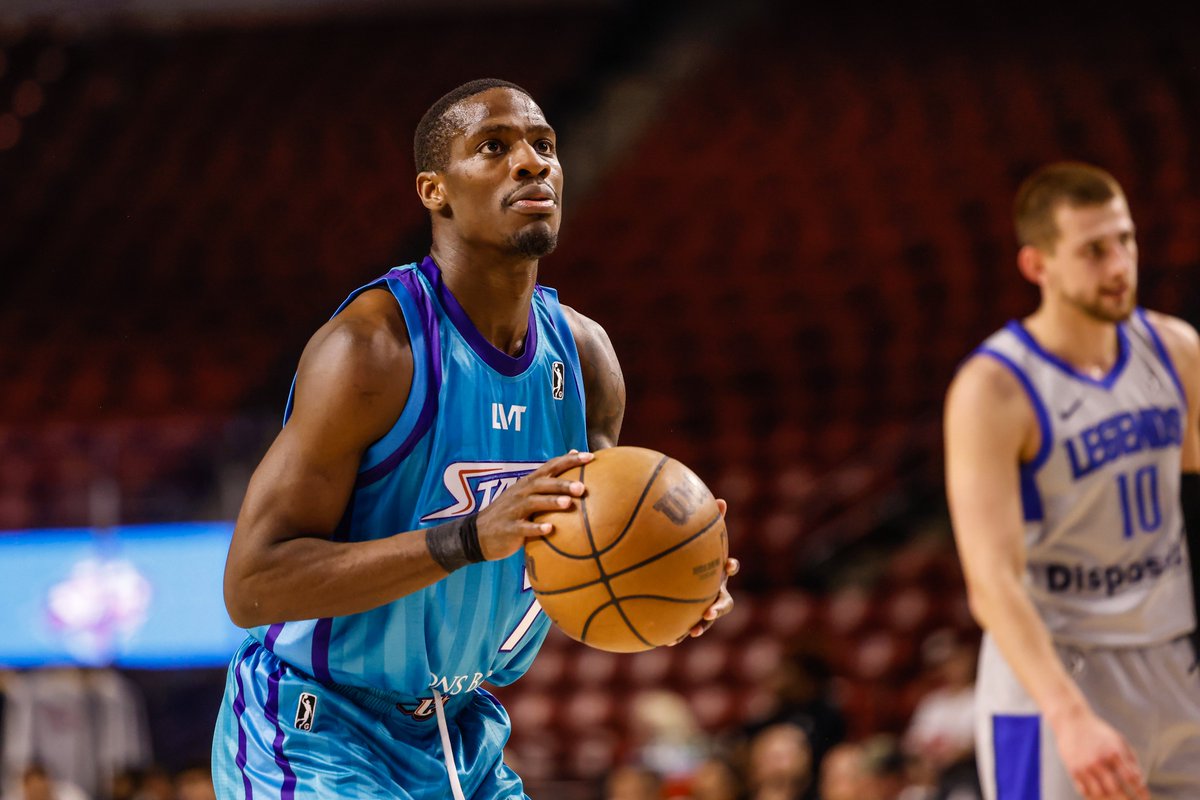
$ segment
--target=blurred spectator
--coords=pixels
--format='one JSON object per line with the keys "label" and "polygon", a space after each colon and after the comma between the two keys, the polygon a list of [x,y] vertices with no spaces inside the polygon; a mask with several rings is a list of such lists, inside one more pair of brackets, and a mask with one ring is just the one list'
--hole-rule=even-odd
{"label": "blurred spectator", "polygon": [[751,800],[801,800],[812,785],[812,756],[809,743],[803,729],[797,725],[789,723],[779,723],[762,730],[750,743],[747,782]]}
{"label": "blurred spectator", "polygon": [[[653,770],[640,766],[629,765],[618,768],[610,774],[605,787],[605,800],[660,800],[664,797],[662,779]],[[180,800],[193,800],[181,796]]]}
{"label": "blurred spectator", "polygon": [[175,800],[215,800],[215,791],[210,769],[206,766],[198,765],[181,771],[175,778]]}
{"label": "blurred spectator", "polygon": [[699,766],[692,778],[690,800],[739,800],[743,795],[740,777],[731,763],[723,758],[711,757]]}
{"label": "blurred spectator", "polygon": [[25,769],[18,784],[4,793],[3,800],[88,800],[88,796],[78,787],[68,782],[52,780],[46,769],[35,762]]}
{"label": "blurred spectator", "polygon": [[949,629],[932,633],[922,645],[921,652],[925,669],[931,673],[936,687],[919,701],[904,737],[904,751],[929,764],[938,775],[951,765],[974,753],[974,687],[976,651],[974,646],[961,640]]}
{"label": "blurred spectator", "polygon": [[708,744],[685,699],[678,694],[667,690],[653,690],[640,693],[635,698],[630,719],[631,751],[631,763],[651,771],[662,777],[666,794],[671,797],[686,794],[692,775],[707,755]]}
{"label": "blurred spectator", "polygon": [[911,793],[905,794],[905,790],[910,785],[906,758],[896,738],[889,734],[877,734],[864,742],[863,746],[867,791],[863,797],[873,800],[910,800],[915,796]]}
{"label": "blurred spectator", "polygon": [[142,773],[133,800],[174,800],[174,785],[170,774],[160,767],[152,766]]}
{"label": "blurred spectator", "polygon": [[3,764],[8,778],[22,774],[27,766],[38,762],[59,779],[70,781],[88,793],[97,793],[111,785],[117,771],[140,766],[149,760],[149,735],[143,701],[135,686],[123,676],[111,669],[91,670],[63,668],[9,674],[4,684],[5,699]]}
{"label": "blurred spectator", "polygon": [[812,755],[812,763],[819,766],[830,749],[845,738],[846,722],[842,712],[831,700],[830,682],[831,670],[825,658],[818,652],[806,647],[792,650],[771,676],[768,684],[774,696],[774,705],[766,715],[746,726],[746,733],[750,738],[767,727],[781,723],[789,723],[800,727],[806,735]]}
{"label": "blurred spectator", "polygon": [[842,743],[830,749],[820,767],[819,800],[864,800],[867,796],[868,776],[866,772],[863,747],[855,743]]}

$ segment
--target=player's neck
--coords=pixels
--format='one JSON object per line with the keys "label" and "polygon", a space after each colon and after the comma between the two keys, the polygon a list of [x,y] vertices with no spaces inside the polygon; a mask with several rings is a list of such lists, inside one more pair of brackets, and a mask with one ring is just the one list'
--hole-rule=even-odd
{"label": "player's neck", "polygon": [[1045,350],[1061,358],[1081,373],[1098,377],[1105,375],[1114,365],[1119,357],[1119,343],[1116,323],[1097,319],[1075,308],[1043,303],[1036,312],[1024,320],[1024,326]]}
{"label": "player's neck", "polygon": [[501,259],[492,254],[483,255],[452,247],[439,247],[436,242],[431,249],[431,256],[440,269],[445,286],[454,296],[480,334],[499,350],[513,356],[522,352],[528,329],[530,303],[537,277],[537,261],[528,259]]}

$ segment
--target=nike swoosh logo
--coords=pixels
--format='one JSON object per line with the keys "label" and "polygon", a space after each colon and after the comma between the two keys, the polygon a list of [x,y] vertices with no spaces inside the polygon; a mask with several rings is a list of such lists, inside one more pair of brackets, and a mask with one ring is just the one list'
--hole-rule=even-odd
{"label": "nike swoosh logo", "polygon": [[1064,421],[1068,419],[1081,407],[1083,402],[1082,398],[1077,398],[1075,402],[1069,407],[1059,413],[1060,419]]}

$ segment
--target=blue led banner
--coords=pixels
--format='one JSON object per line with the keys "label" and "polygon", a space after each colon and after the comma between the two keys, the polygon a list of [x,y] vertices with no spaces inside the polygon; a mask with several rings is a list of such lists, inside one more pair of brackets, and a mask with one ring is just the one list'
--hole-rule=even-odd
{"label": "blue led banner", "polygon": [[224,522],[128,526],[101,531],[86,529],[16,531],[0,533],[0,665],[12,667],[59,665],[113,665],[137,668],[166,668],[225,665],[245,634],[230,622],[222,600],[222,573],[233,524]]}

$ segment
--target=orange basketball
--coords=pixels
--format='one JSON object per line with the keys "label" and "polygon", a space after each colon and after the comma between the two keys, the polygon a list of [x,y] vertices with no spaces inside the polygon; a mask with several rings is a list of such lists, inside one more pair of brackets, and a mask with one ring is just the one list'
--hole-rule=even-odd
{"label": "orange basketball", "polygon": [[551,521],[555,529],[549,536],[528,541],[525,547],[527,572],[544,612],[569,636],[593,647],[614,652],[635,652],[674,642],[686,634],[718,596],[728,553],[727,532],[712,493],[689,468],[661,453],[637,447],[618,447],[599,451],[593,461],[563,474],[564,478],[583,481],[588,490],[569,510],[539,515],[537,522]]}

